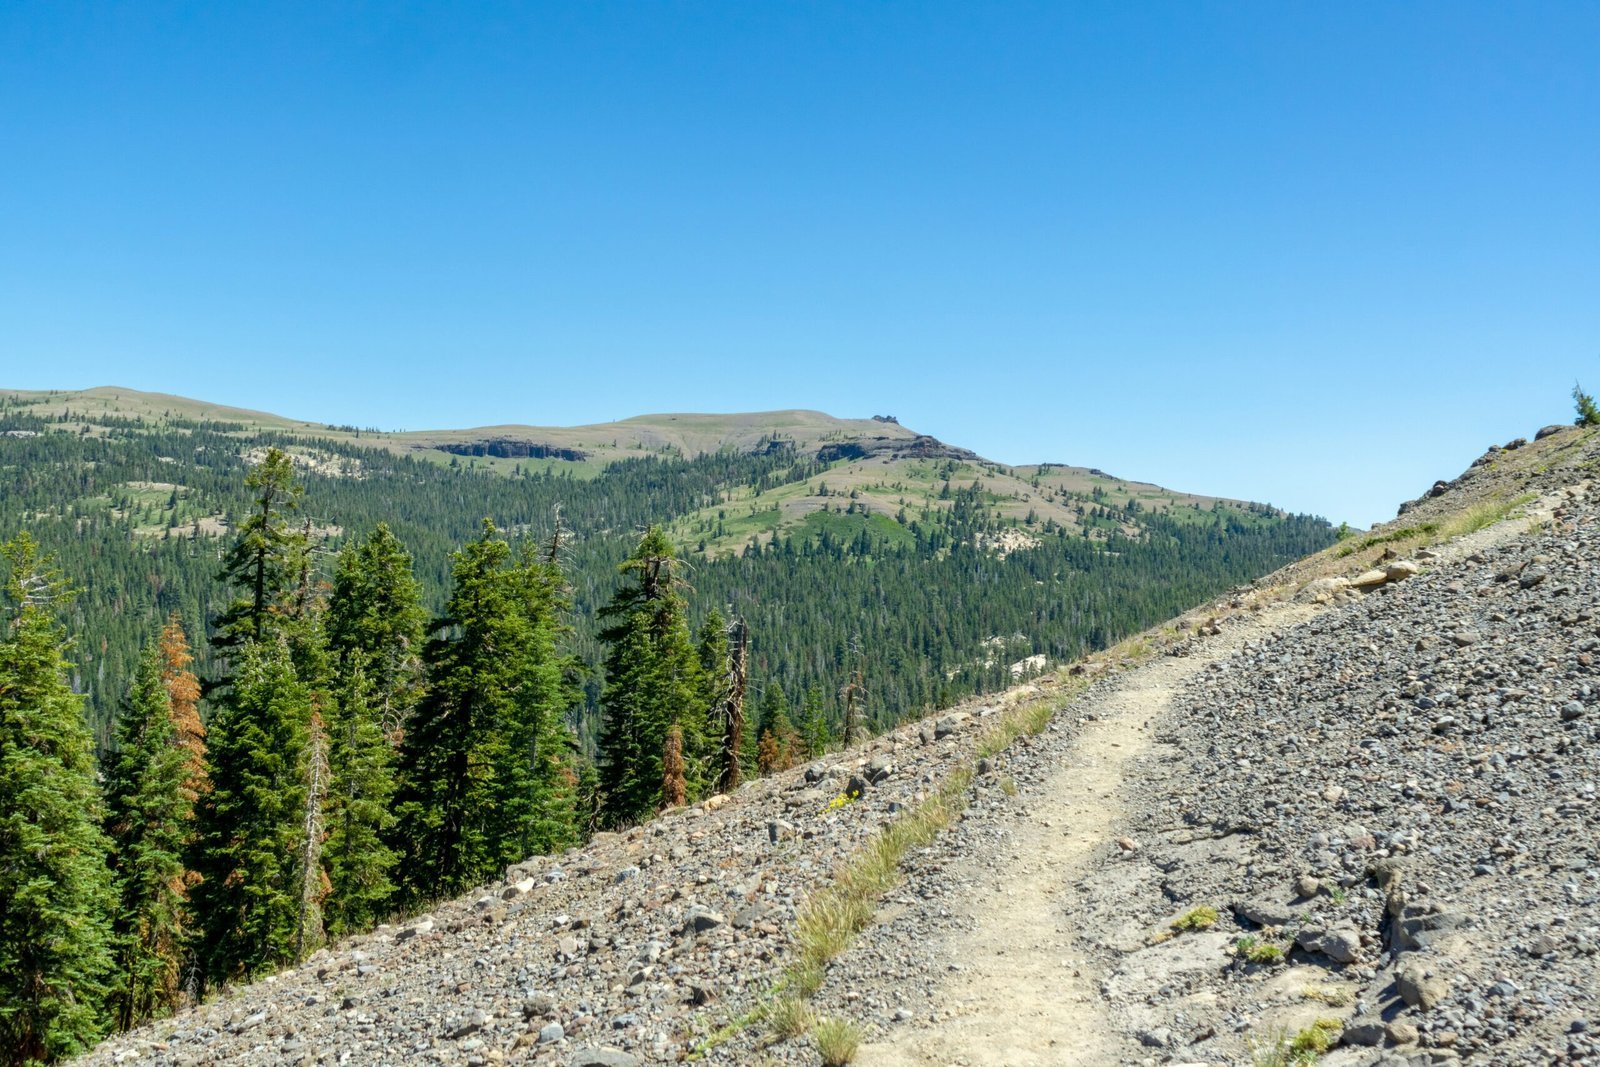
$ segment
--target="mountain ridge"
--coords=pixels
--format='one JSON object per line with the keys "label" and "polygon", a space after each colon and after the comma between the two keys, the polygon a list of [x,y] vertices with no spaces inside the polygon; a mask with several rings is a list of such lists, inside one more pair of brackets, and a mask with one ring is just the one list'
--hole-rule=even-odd
{"label": "mountain ridge", "polygon": [[[243,423],[246,428],[409,451],[467,455],[457,447],[504,438],[529,444],[587,451],[577,462],[597,457],[603,461],[658,453],[669,448],[691,457],[730,448],[750,452],[776,441],[791,441],[800,451],[818,452],[831,443],[865,440],[885,442],[887,449],[922,447],[914,458],[955,458],[1029,476],[1059,471],[1086,485],[1096,480],[1133,487],[1138,492],[1182,497],[1185,501],[1252,503],[1243,499],[1168,489],[1155,483],[1113,476],[1100,469],[1051,460],[1018,465],[1003,464],[902,425],[895,416],[843,417],[812,409],[777,409],[749,412],[668,412],[639,414],[614,421],[567,426],[503,423],[457,428],[387,430],[296,419],[263,410],[232,406],[174,394],[109,385],[77,390],[27,390],[0,388],[0,396],[48,415],[77,408],[78,413],[133,418],[173,417]],[[636,433],[630,445],[622,443],[622,433]]]}

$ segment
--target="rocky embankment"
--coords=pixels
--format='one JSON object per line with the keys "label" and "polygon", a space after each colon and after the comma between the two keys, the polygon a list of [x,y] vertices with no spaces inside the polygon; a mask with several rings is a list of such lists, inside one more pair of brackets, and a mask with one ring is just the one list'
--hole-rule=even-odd
{"label": "rocky embankment", "polygon": [[[1544,530],[1461,544],[1415,578],[1388,585],[1212,663],[1177,698],[1157,747],[1172,760],[1164,780],[1135,783],[1128,831],[1147,844],[1130,861],[1153,936],[1196,906],[1214,906],[1220,917],[1214,928],[1108,959],[1113,982],[1141,954],[1185,957],[1159,995],[1129,1007],[1140,1037],[1165,1060],[1208,1060],[1210,1045],[1236,1048],[1238,1034],[1264,1039],[1264,1026],[1298,1030],[1319,1018],[1339,1019],[1342,1048],[1324,1062],[1588,1063],[1600,1056],[1600,569],[1600,500],[1587,487],[1564,494]],[[1191,947],[1209,937],[1224,963]]]}
{"label": "rocky embankment", "polygon": [[[1280,1064],[1600,1063],[1600,494],[1585,483],[1547,497],[1537,529],[1520,517],[1437,548],[1421,561],[1312,605],[1283,604],[1222,619],[1219,635],[1089,688],[1035,744],[1016,747],[980,778],[963,825],[913,860],[907,889],[832,973],[818,1007],[864,1018],[876,1037],[861,1059],[865,1065],[1075,1063]],[[1043,867],[1059,874],[1044,911],[1017,891]],[[1059,797],[1110,766],[1119,784],[1061,807]]]}
{"label": "rocky embankment", "polygon": [[318,951],[302,965],[208,1002],[199,1008],[108,1041],[78,1063],[205,1064],[463,1064],[631,1065],[675,1062],[697,1047],[711,1030],[753,1006],[782,968],[798,903],[826,882],[836,863],[912,804],[966,756],[976,736],[1005,703],[1038,694],[1027,685],[992,703],[966,705],[876,739],[862,748],[751,784],[734,794],[670,813],[643,827],[599,836],[583,849],[518,865],[502,881],[406,922]]}

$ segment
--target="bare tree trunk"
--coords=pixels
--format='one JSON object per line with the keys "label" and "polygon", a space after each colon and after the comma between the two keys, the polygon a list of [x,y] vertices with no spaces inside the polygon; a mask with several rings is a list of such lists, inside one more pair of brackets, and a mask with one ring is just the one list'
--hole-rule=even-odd
{"label": "bare tree trunk", "polygon": [[747,685],[747,646],[748,630],[741,618],[733,623],[729,651],[729,677],[722,711],[723,731],[721,750],[721,771],[717,786],[719,792],[728,793],[738,788],[741,780],[741,754],[745,724],[743,708]]}
{"label": "bare tree trunk", "polygon": [[845,710],[843,728],[843,745],[848,748],[854,745],[859,733],[859,700],[865,695],[862,670],[858,667],[852,675],[842,694],[845,702]]}
{"label": "bare tree trunk", "polygon": [[663,776],[661,794],[661,810],[683,805],[686,800],[686,790],[685,770],[682,752],[682,729],[675,724],[669,729],[665,739],[662,758]]}
{"label": "bare tree trunk", "polygon": [[320,905],[323,895],[322,876],[320,860],[323,831],[322,808],[327,786],[328,771],[326,738],[319,713],[313,712],[307,770],[308,788],[302,829],[303,843],[299,860],[300,906],[296,937],[296,959],[303,959],[324,937]]}

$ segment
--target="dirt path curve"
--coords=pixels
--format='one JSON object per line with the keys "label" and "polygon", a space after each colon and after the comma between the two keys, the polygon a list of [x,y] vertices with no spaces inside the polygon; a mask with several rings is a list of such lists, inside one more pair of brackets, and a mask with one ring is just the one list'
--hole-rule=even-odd
{"label": "dirt path curve", "polygon": [[949,973],[935,999],[948,1018],[932,1030],[899,1029],[882,1042],[863,1047],[856,1061],[864,1067],[999,1067],[1052,1067],[1125,1063],[1127,1050],[1118,1037],[1100,993],[1101,974],[1092,963],[1074,952],[1072,920],[1062,901],[1063,891],[1088,872],[1091,858],[1115,840],[1123,812],[1119,790],[1130,762],[1146,752],[1177,689],[1208,663],[1229,656],[1245,643],[1312,616],[1314,609],[1283,604],[1226,630],[1184,658],[1164,657],[1128,674],[1116,691],[1092,706],[1095,721],[1085,723],[1028,815],[1013,830],[1007,848],[1021,859],[1002,867],[977,856],[966,861],[970,886],[952,907],[972,920],[971,929],[943,948],[942,956],[961,962],[961,969]]}

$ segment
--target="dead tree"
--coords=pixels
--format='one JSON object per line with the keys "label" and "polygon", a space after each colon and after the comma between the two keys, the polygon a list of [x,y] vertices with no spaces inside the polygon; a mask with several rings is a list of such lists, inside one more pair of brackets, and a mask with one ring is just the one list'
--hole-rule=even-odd
{"label": "dead tree", "polygon": [[307,761],[307,793],[303,817],[301,850],[298,872],[300,904],[296,935],[296,959],[302,959],[324,939],[321,905],[326,895],[321,860],[323,829],[322,811],[328,780],[327,742],[320,715],[313,710],[311,721],[311,733]]}
{"label": "dead tree", "polygon": [[683,736],[681,727],[675,724],[669,728],[665,738],[662,759],[663,776],[661,794],[661,811],[683,805],[686,801],[687,787],[683,754]]}
{"label": "dead tree", "polygon": [[728,668],[723,698],[719,712],[722,728],[720,759],[721,765],[717,786],[717,792],[727,793],[737,789],[741,781],[741,753],[745,726],[744,703],[747,685],[747,627],[742,619],[736,619],[730,629]]}
{"label": "dead tree", "polygon": [[854,745],[860,731],[860,704],[866,695],[862,668],[858,666],[841,692],[845,707],[842,739],[844,747],[848,748]]}

